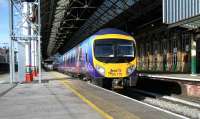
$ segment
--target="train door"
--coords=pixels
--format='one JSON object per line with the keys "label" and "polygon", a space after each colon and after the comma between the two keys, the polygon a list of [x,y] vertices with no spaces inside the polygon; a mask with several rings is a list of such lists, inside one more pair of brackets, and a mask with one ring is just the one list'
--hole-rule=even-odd
{"label": "train door", "polygon": [[82,48],[79,48],[78,57],[78,66],[81,67],[82,67]]}
{"label": "train door", "polygon": [[85,46],[84,44],[82,48],[80,48],[80,50],[79,54],[80,52],[79,56],[80,68],[81,66],[80,70],[82,70],[80,72],[84,74],[86,73],[86,59],[85,61],[86,57],[86,53]]}
{"label": "train door", "polygon": [[88,51],[88,46],[85,46],[84,50],[85,48],[85,63],[84,61],[86,70],[88,70],[88,65],[89,61],[88,54],[89,56]]}

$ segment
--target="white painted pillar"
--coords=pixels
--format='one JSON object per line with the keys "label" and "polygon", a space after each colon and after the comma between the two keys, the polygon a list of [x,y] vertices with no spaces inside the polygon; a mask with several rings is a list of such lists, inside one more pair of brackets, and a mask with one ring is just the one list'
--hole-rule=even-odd
{"label": "white painted pillar", "polygon": [[[23,25],[22,26],[22,36],[24,36],[26,41],[25,46],[25,68],[26,66],[25,72],[26,70],[25,78],[26,82],[31,82],[32,80],[31,64],[31,48],[30,50],[31,46],[30,37],[29,37],[31,34],[31,28],[30,24],[27,20],[27,18],[23,17],[22,20]],[[22,12],[23,16],[29,16],[30,11],[30,7],[29,3],[25,2],[21,3],[23,4]]]}
{"label": "white painted pillar", "polygon": [[[32,38],[31,41],[31,62],[32,68],[31,66],[32,70],[32,76],[35,77],[36,77],[36,38]],[[33,28],[34,28],[32,25],[31,30],[31,36],[34,36],[34,32]],[[31,13],[31,17],[33,15],[32,10],[32,4],[30,7]]]}

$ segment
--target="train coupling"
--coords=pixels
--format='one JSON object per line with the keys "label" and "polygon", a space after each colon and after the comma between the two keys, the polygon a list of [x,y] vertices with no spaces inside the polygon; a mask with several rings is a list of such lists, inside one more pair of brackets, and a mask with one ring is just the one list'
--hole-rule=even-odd
{"label": "train coupling", "polygon": [[113,79],[112,84],[112,89],[123,89],[123,79]]}

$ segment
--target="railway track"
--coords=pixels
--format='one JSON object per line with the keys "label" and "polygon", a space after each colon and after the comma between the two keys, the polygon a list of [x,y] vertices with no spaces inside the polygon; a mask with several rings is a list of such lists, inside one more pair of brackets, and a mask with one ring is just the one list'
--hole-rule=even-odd
{"label": "railway track", "polygon": [[178,98],[177,98],[170,96],[163,96],[155,93],[149,92],[143,90],[137,89],[127,89],[127,90],[122,93],[122,94],[135,99],[146,103],[163,109],[170,111],[174,113],[179,114],[185,116],[189,118],[198,119],[200,119],[200,104],[193,102],[192,102]]}
{"label": "railway track", "polygon": [[186,100],[182,99],[182,97],[179,98],[178,96],[174,97],[175,96],[165,96],[155,93],[146,91],[139,89],[130,89],[130,90],[135,92],[142,93],[145,95],[148,95],[152,97],[157,98],[168,101],[174,101],[172,102],[183,104],[187,106],[190,106],[200,109],[200,101],[198,104],[197,100],[193,102],[194,101],[188,101],[188,99]]}
{"label": "railway track", "polygon": [[[150,105],[154,107],[162,110],[168,112],[166,113],[171,113],[175,115],[179,115],[181,118],[190,119],[190,118],[195,119],[200,119],[200,104],[193,102],[170,96],[165,96],[158,94],[150,92],[147,92],[147,91],[134,88],[130,88],[125,90],[119,90],[115,91],[109,90],[103,88],[101,89],[105,90],[110,91],[119,95],[127,97],[132,99],[135,100],[142,102],[142,103]],[[101,87],[95,85],[95,86],[99,88],[101,88]],[[94,86],[93,84],[89,84],[92,85]]]}

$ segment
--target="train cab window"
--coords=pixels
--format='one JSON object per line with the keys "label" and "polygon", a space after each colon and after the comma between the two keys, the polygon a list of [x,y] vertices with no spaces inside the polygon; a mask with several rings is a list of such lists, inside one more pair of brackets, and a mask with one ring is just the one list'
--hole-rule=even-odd
{"label": "train cab window", "polygon": [[134,55],[133,44],[121,44],[123,45],[119,44],[121,45],[117,45],[117,56],[120,57],[134,57]]}
{"label": "train cab window", "polygon": [[98,57],[114,57],[114,45],[110,44],[105,44],[101,45],[96,45],[95,48],[95,56]]}
{"label": "train cab window", "polygon": [[129,62],[133,60],[134,60],[135,56],[135,45],[133,41],[126,40],[122,39],[102,39],[95,41],[94,46],[94,55],[97,60],[108,63],[122,63]]}

